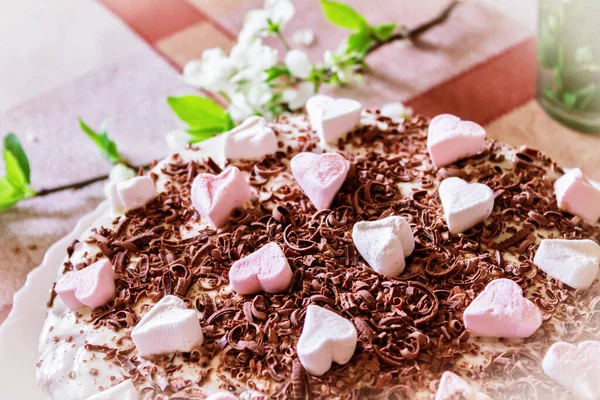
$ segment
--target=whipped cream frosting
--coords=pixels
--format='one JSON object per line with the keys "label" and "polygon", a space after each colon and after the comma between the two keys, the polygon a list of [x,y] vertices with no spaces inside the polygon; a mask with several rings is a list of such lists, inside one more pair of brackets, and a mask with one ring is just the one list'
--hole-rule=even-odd
{"label": "whipped cream frosting", "polygon": [[[594,338],[594,308],[600,295],[596,284],[588,292],[577,294],[537,269],[528,258],[542,239],[560,237],[598,239],[600,228],[559,212],[550,203],[554,196],[540,183],[532,183],[526,174],[544,170],[544,179],[553,180],[560,176],[559,169],[542,155],[527,149],[520,151],[489,141],[482,154],[437,171],[427,156],[426,137],[427,120],[418,116],[399,125],[371,111],[362,111],[359,129],[350,135],[340,152],[354,163],[344,185],[361,183],[355,191],[343,186],[333,200],[334,213],[314,210],[294,179],[288,155],[266,162],[237,160],[233,162],[250,182],[251,204],[273,215],[253,222],[274,224],[273,237],[282,242],[294,273],[289,291],[301,302],[278,303],[291,294],[262,294],[242,299],[209,266],[191,285],[176,259],[168,263],[174,282],[167,290],[176,294],[182,281],[182,296],[203,323],[205,342],[196,350],[160,358],[142,357],[129,337],[135,325],[160,299],[141,295],[129,311],[108,318],[85,307],[73,313],[58,297],[52,301],[41,337],[37,379],[46,399],[84,399],[130,378],[143,398],[180,395],[184,398],[199,398],[227,390],[244,399],[324,391],[327,398],[339,398],[353,390],[375,390],[381,395],[399,393],[414,398],[431,398],[444,369],[451,369],[474,388],[494,397],[531,398],[529,385],[558,398],[568,396],[562,387],[543,375],[540,363],[544,353],[555,339]],[[516,341],[502,341],[491,338],[470,338],[462,323],[462,312],[494,277],[508,276],[525,288],[523,294],[541,309],[544,324],[532,337]],[[344,368],[335,364],[322,381],[311,375],[293,357],[306,312],[301,303],[332,307],[357,328],[357,349]],[[406,268],[398,278],[384,278],[363,263],[352,245],[352,223],[345,221],[350,207],[375,220],[397,214],[406,218],[414,232],[416,248],[406,260]],[[462,235],[452,235],[445,225],[437,188],[442,179],[453,176],[488,184],[494,192],[496,208],[487,219]],[[162,160],[151,172],[160,198],[162,192],[190,198],[184,178],[211,157],[213,172],[225,166],[222,137],[217,137]],[[278,139],[280,153],[289,149],[317,153],[338,151],[338,144],[325,144],[311,128],[306,116],[289,116],[270,124]],[[118,229],[126,214],[108,210],[71,248],[59,275],[81,263],[87,264],[108,250],[99,236]],[[227,230],[216,232],[208,219],[187,217],[186,223],[173,226],[180,241],[193,241],[208,231],[217,241],[209,253],[198,253],[211,262],[225,255],[218,248],[230,245]],[[295,218],[310,212],[321,227],[328,227],[319,242],[301,242],[288,232]],[[271,343],[284,341],[291,356],[268,368],[269,356],[261,354],[263,365],[242,360],[255,355]],[[247,328],[232,328],[229,324],[246,318],[266,333],[262,346]],[[134,251],[121,266],[136,273],[146,264],[141,253]],[[345,260],[347,272],[328,272],[320,261]],[[145,239],[134,236],[121,246],[145,246]],[[246,368],[230,367],[234,354]],[[578,313],[589,320],[577,325],[572,315]],[[523,386],[518,375],[539,380]],[[266,313],[267,301],[279,307],[275,313]],[[398,384],[399,373],[405,374],[411,385]],[[334,255],[330,243],[340,243],[339,254]],[[233,213],[234,227],[245,216]],[[387,152],[390,145],[402,148],[397,154]],[[177,244],[161,241],[164,251]],[[216,335],[216,319],[224,335]],[[311,270],[322,271],[310,277]],[[545,193],[541,198],[531,193]]]}

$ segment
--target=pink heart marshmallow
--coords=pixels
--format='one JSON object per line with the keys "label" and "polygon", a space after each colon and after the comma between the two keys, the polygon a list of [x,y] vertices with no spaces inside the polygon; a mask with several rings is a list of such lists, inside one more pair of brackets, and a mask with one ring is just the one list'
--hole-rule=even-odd
{"label": "pink heart marshmallow", "polygon": [[87,306],[91,308],[96,308],[106,304],[114,297],[115,293],[114,273],[112,265],[108,259],[102,259],[87,267],[81,270],[71,272],[66,275],[56,284],[55,291],[60,298],[70,309],[77,310],[83,306]]}
{"label": "pink heart marshmallow", "polygon": [[277,293],[285,291],[290,285],[293,274],[286,257],[278,244],[274,242],[270,242],[251,254],[233,263],[229,273],[230,286],[237,292],[245,295],[257,293],[261,291],[272,293]]}
{"label": "pink heart marshmallow", "polygon": [[191,192],[191,198],[193,206],[204,219],[215,228],[219,228],[225,225],[234,209],[242,206],[251,199],[251,194],[250,188],[241,171],[237,167],[233,166],[225,169],[218,175],[206,173],[199,174],[193,181]]}
{"label": "pink heart marshmallow", "polygon": [[462,378],[450,371],[445,371],[441,377],[438,389],[434,400],[453,400],[457,399],[472,400],[492,400],[489,396],[474,389],[464,380]]}
{"label": "pink heart marshmallow", "polygon": [[553,344],[547,352],[542,362],[542,368],[545,374],[557,382],[562,386],[574,394],[578,399],[589,400],[596,400],[600,399],[600,341],[582,341],[578,346],[564,342],[558,342]]}
{"label": "pink heart marshmallow", "polygon": [[360,123],[361,113],[363,107],[361,103],[353,99],[341,98],[337,99],[324,95],[315,95],[308,99],[306,106],[307,113],[311,124],[323,142],[335,144],[341,138],[351,131]]}
{"label": "pink heart marshmallow", "polygon": [[334,312],[315,305],[308,305],[306,314],[303,329],[297,345],[297,352],[300,362],[307,371],[313,375],[320,376],[324,374],[330,369],[333,362],[343,365],[351,359],[355,351],[357,343],[357,331],[353,323]]}
{"label": "pink heart marshmallow", "polygon": [[189,309],[183,300],[174,295],[167,295],[154,305],[150,311],[142,317],[131,333],[131,337],[139,353],[144,357],[177,352],[188,352],[202,345],[204,337],[196,311]]}
{"label": "pink heart marshmallow", "polygon": [[326,209],[330,207],[334,199],[344,182],[350,168],[350,162],[338,153],[333,153],[317,154],[306,152],[298,154],[292,158],[290,165],[294,177],[307,196],[318,210]]}
{"label": "pink heart marshmallow", "polygon": [[583,174],[579,168],[571,170],[561,177],[555,182],[554,187],[557,203],[559,208],[581,217],[587,221],[593,223],[597,222],[600,217],[600,190],[593,185]]}
{"label": "pink heart marshmallow", "polygon": [[447,114],[443,114],[437,116],[431,120],[428,130],[427,147],[434,166],[438,168],[450,164],[463,158],[471,156],[476,154],[484,148],[486,134],[484,128],[475,122],[467,121],[463,121],[459,118],[453,115]]}
{"label": "pink heart marshmallow", "polygon": [[465,327],[469,330],[472,335],[482,337],[515,338],[523,338],[531,336],[542,324],[542,314],[536,305],[524,297],[521,287],[513,281],[508,279],[497,279],[490,282],[465,310],[463,315]]}

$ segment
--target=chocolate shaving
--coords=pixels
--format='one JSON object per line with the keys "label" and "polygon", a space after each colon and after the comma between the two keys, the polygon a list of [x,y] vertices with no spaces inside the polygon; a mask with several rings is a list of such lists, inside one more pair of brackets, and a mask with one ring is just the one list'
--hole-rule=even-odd
{"label": "chocolate shaving", "polygon": [[532,232],[532,228],[528,227],[525,227],[516,232],[515,234],[508,238],[498,243],[492,244],[493,248],[499,251],[501,251],[518,244]]}
{"label": "chocolate shaving", "polygon": [[[102,257],[109,257],[115,267],[116,296],[113,302],[92,311],[87,323],[115,331],[115,347],[84,345],[91,354],[99,352],[122,373],[128,373],[147,398],[203,398],[202,386],[211,378],[223,389],[240,395],[246,388],[267,398],[362,399],[414,398],[417,392],[433,392],[443,370],[455,369],[477,382],[495,399],[560,398],[561,388],[539,372],[542,355],[559,328],[561,337],[574,341],[598,339],[600,328],[600,294],[596,288],[576,292],[549,278],[532,263],[537,241],[536,227],[547,229],[551,235],[576,239],[600,238],[600,229],[556,208],[552,186],[560,170],[542,154],[525,148],[516,155],[514,166],[507,161],[515,151],[490,140],[482,152],[436,171],[427,152],[428,119],[417,115],[399,124],[374,112],[367,112],[379,124],[365,124],[337,143],[340,154],[351,162],[351,170],[329,209],[318,211],[293,180],[287,162],[300,151],[320,151],[315,131],[300,124],[295,132],[287,132],[288,117],[280,117],[272,126],[282,144],[278,153],[258,160],[228,160],[243,171],[259,196],[233,213],[227,225],[217,229],[199,229],[200,217],[191,202],[191,185],[198,173],[221,173],[221,168],[211,159],[187,162],[177,154],[160,165],[166,188],[154,201],[115,220],[113,227],[96,229],[86,242],[97,244],[101,252],[65,264],[65,270],[83,268]],[[461,319],[464,310],[490,281],[501,277],[517,281],[544,314],[544,324],[527,342],[534,351],[520,345],[512,352],[490,355],[466,329]],[[196,310],[205,338],[204,344],[188,353],[165,355],[141,362],[129,336],[132,328],[152,305],[168,294],[175,294]],[[354,356],[345,366],[335,365],[322,377],[307,375],[297,357],[296,346],[303,328],[305,311],[313,303],[336,312],[356,325],[359,342]],[[408,220],[417,244],[399,277],[384,277],[370,268],[354,247],[351,228],[359,221],[379,219],[399,214]],[[272,241],[281,246],[294,274],[288,291],[244,296],[228,290],[230,265]],[[495,194],[495,207],[489,219],[457,236],[448,231],[436,186],[449,175],[488,185]],[[486,362],[479,366],[464,363],[463,354],[485,356]],[[189,370],[195,373],[193,381],[182,379],[178,373]],[[499,348],[510,348],[511,344],[498,341]]]}

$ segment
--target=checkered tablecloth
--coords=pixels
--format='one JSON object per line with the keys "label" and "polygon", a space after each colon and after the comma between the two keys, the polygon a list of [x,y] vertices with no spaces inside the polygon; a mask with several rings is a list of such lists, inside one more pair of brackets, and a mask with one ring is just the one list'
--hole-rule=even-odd
{"label": "checkered tablecloth", "polygon": [[[15,132],[22,141],[32,163],[33,185],[39,189],[68,183],[105,173],[110,167],[97,153],[91,142],[80,133],[76,122],[79,115],[96,127],[107,117],[111,118],[110,133],[133,163],[143,163],[168,154],[163,135],[177,124],[165,101],[166,96],[194,92],[180,82],[179,71],[188,60],[199,57],[204,49],[214,47],[231,48],[247,10],[261,6],[260,0],[20,0],[0,3],[0,133]],[[543,150],[565,166],[580,166],[591,178],[600,179],[600,135],[585,135],[568,130],[547,117],[534,100],[535,78],[535,20],[536,2],[532,0],[466,0],[445,24],[429,31],[418,44],[395,43],[369,56],[371,69],[364,85],[336,90],[334,94],[357,98],[370,107],[399,100],[428,115],[447,112],[484,124],[490,137],[516,145],[526,144]],[[23,283],[27,273],[40,262],[48,246],[72,229],[76,221],[102,200],[102,183],[74,192],[65,192],[24,202],[0,215],[0,322],[10,309],[13,294]],[[350,4],[365,13],[372,23],[393,21],[412,27],[430,18],[446,5],[447,0],[376,0],[351,0]],[[317,43],[307,51],[316,61],[327,48],[336,48],[345,33],[325,22],[317,0],[296,0],[297,16],[286,29],[287,35],[303,27],[316,31]]]}

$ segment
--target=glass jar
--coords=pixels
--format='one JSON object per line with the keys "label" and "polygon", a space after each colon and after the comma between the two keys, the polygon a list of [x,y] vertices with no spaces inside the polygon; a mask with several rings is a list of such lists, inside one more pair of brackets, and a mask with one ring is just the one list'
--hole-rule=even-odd
{"label": "glass jar", "polygon": [[549,115],[566,125],[577,130],[591,132],[600,132],[600,0],[539,0],[537,52],[537,100]]}

